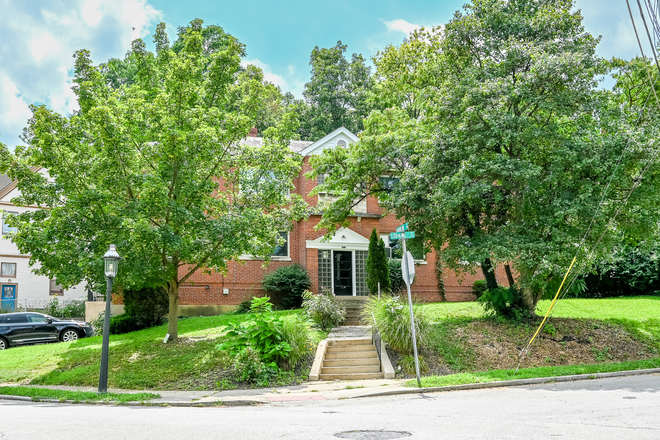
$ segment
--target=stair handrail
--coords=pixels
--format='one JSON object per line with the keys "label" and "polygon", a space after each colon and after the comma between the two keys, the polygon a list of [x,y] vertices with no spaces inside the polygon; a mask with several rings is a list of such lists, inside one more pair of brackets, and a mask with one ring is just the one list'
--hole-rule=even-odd
{"label": "stair handrail", "polygon": [[373,325],[372,326],[372,341],[376,349],[378,356],[379,360],[381,360],[381,337],[376,325],[376,321],[375,316],[373,312],[371,312]]}

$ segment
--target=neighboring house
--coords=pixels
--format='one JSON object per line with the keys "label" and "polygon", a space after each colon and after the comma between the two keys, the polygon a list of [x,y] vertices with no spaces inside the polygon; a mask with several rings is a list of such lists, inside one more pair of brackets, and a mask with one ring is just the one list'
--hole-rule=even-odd
{"label": "neighboring house", "polygon": [[[282,237],[286,239],[285,244],[274,250],[270,264],[264,268],[262,260],[246,256],[237,261],[229,261],[226,274],[197,272],[181,287],[179,304],[183,306],[208,306],[208,310],[222,310],[264,293],[260,284],[264,275],[282,266],[298,263],[308,270],[312,283],[312,291],[317,292],[325,288],[337,295],[356,296],[368,296],[366,281],[366,262],[370,234],[374,227],[390,249],[399,247],[399,243],[390,242],[389,236],[404,220],[397,220],[393,214],[384,215],[376,197],[368,197],[354,208],[355,214],[349,217],[350,226],[337,231],[330,241],[323,241],[323,231],[314,229],[321,219],[321,215],[312,215],[308,220],[297,222],[290,232],[282,232]],[[311,156],[320,154],[326,149],[346,147],[358,140],[357,136],[342,127],[315,142],[292,141],[289,148],[303,157],[303,166],[299,176],[294,180],[295,192],[301,195],[312,207],[332,202],[332,195],[309,196],[309,192],[319,183],[303,176],[312,169],[308,162]],[[412,286],[412,293],[417,300],[429,302],[441,301],[442,297],[436,275],[436,255],[434,251],[417,261],[415,281]],[[470,290],[475,279],[482,279],[480,268],[475,275],[467,273],[459,277],[452,271],[446,269],[442,275],[444,283],[446,301],[465,301],[475,299]],[[261,145],[262,138],[252,137],[242,141],[250,145]],[[499,282],[506,284],[504,269],[499,269],[496,274]],[[198,307],[200,314],[204,312],[202,307]]]}
{"label": "neighboring house", "polygon": [[[44,276],[34,274],[29,264],[29,255],[21,254],[16,245],[8,239],[15,230],[7,225],[2,215],[6,212],[22,212],[41,209],[35,206],[19,207],[14,205],[11,200],[21,194],[16,187],[17,183],[4,175],[0,175],[0,216],[1,228],[0,251],[0,297],[2,301],[1,306],[3,310],[12,310],[17,307],[30,308],[40,308],[45,306],[48,301],[57,294],[58,300],[83,299],[87,297],[83,284],[65,291],[56,281]],[[35,168],[33,172],[46,173],[43,169]]]}

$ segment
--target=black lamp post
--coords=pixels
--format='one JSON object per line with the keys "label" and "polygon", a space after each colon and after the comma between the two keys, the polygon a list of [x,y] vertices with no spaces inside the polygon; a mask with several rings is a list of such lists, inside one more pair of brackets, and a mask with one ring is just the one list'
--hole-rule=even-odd
{"label": "black lamp post", "polygon": [[105,264],[105,274],[107,278],[106,305],[104,320],[101,364],[100,373],[99,386],[98,393],[107,393],[108,369],[109,337],[109,327],[111,308],[111,298],[112,284],[114,279],[117,274],[118,265],[120,257],[116,250],[116,246],[112,243],[104,256]]}

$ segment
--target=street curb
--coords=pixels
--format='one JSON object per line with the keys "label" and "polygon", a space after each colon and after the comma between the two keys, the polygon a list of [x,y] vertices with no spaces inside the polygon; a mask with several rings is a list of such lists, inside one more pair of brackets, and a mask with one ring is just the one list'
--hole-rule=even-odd
{"label": "street curb", "polygon": [[599,379],[617,377],[637,376],[641,375],[656,374],[660,374],[660,368],[652,368],[654,369],[631,370],[614,372],[585,374],[564,376],[557,376],[540,378],[520,379],[501,381],[470,384],[453,385],[438,387],[412,388],[406,390],[386,391],[349,397],[347,399],[395,395],[416,394],[468,390],[483,389],[541,384]]}

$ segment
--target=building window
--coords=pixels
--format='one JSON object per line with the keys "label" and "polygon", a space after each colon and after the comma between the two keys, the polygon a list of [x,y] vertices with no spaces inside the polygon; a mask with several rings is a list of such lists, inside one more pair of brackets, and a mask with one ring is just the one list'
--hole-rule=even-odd
{"label": "building window", "polygon": [[337,147],[345,147],[347,146],[346,141],[342,140],[338,140],[337,143]]}
{"label": "building window", "polygon": [[16,263],[1,263],[1,276],[4,277],[16,277]]}
{"label": "building window", "polygon": [[[383,234],[381,237],[385,243],[386,247],[386,252],[389,258],[394,259],[402,259],[403,253],[403,244],[401,240],[389,238],[389,234]],[[423,247],[423,243],[417,238],[413,239],[409,239],[406,244],[407,250],[410,251],[413,257],[417,261],[426,261],[426,256]]]}
{"label": "building window", "polygon": [[[17,227],[11,227],[7,225],[6,220],[3,219],[2,234],[5,235],[18,232],[17,231]],[[5,214],[17,214],[19,213],[15,212],[6,211]]]}
{"label": "building window", "polygon": [[63,295],[64,291],[63,287],[57,283],[57,280],[50,279],[50,286],[49,293],[51,296],[56,295],[60,296]]}
{"label": "building window", "polygon": [[271,256],[276,257],[289,257],[289,245],[288,232],[279,232],[279,236],[281,240],[285,240],[280,245],[276,246]]}
{"label": "building window", "polygon": [[366,283],[367,274],[366,271],[366,260],[368,256],[368,251],[360,251],[358,249],[355,253],[356,279],[356,296],[368,296],[369,292]]}
{"label": "building window", "polygon": [[400,180],[398,177],[388,176],[381,176],[379,179],[379,183],[382,188],[386,189],[391,191],[398,184]]}

